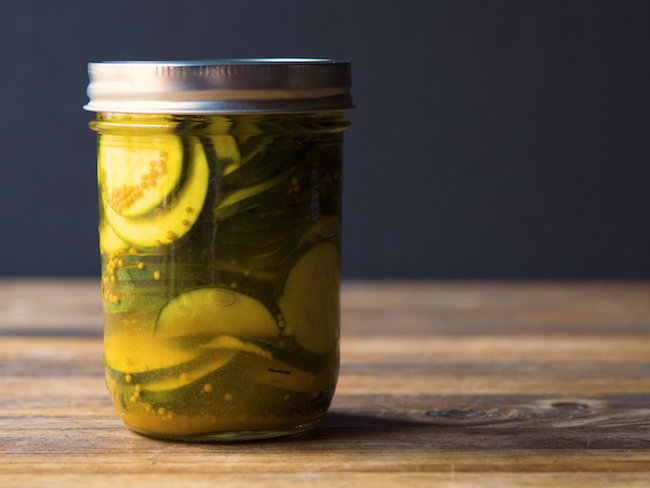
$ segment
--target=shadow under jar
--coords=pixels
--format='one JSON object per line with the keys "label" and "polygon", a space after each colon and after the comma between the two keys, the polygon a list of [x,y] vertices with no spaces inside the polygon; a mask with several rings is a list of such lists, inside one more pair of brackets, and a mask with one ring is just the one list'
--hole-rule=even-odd
{"label": "shadow under jar", "polygon": [[98,113],[90,127],[98,133],[99,242],[101,255],[104,320],[104,359],[107,383],[114,405],[128,428],[148,436],[191,441],[243,440],[282,436],[314,428],[330,406],[338,376],[341,216],[342,133],[349,125],[342,112],[351,108],[349,64],[317,59],[261,59],[200,62],[117,62],[89,64],[88,110]]}

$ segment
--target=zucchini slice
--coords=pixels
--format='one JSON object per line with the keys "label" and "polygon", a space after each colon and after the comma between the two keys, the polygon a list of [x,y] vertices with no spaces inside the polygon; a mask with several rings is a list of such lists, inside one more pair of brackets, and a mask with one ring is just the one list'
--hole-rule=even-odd
{"label": "zucchini slice", "polygon": [[130,375],[133,384],[154,380],[181,373],[188,369],[192,369],[202,362],[201,357],[205,355],[205,350],[199,349],[189,349],[171,348],[166,341],[152,339],[149,334],[141,334],[131,331],[121,331],[105,335],[105,349],[104,362],[110,376],[119,381],[128,381],[125,376]]}
{"label": "zucchini slice", "polygon": [[116,234],[123,240],[143,250],[154,250],[184,236],[192,227],[198,218],[204,204],[209,183],[210,172],[205,153],[200,143],[197,141],[192,143],[189,149],[190,155],[187,167],[187,173],[184,184],[173,197],[161,210],[150,215],[136,219],[121,216],[109,205],[104,206],[107,221]]}
{"label": "zucchini slice", "polygon": [[320,355],[325,354],[335,347],[339,337],[339,320],[340,308],[339,304],[340,282],[340,253],[338,245],[330,241],[323,241],[313,246],[303,253],[289,269],[284,282],[281,295],[277,302],[286,323],[284,333],[290,335],[305,350],[311,353]]}
{"label": "zucchini slice", "polygon": [[274,148],[271,150],[264,150],[261,148],[256,152],[243,165],[224,174],[221,181],[223,185],[231,187],[240,187],[252,185],[271,177],[283,171],[296,164],[297,160],[295,149],[279,148]]}
{"label": "zucchini slice", "polygon": [[237,354],[237,350],[221,350],[217,351],[211,351],[209,355],[210,359],[194,368],[189,368],[180,374],[159,380],[146,383],[142,385],[143,392],[158,392],[171,391],[185,386],[218,370],[226,364]]}
{"label": "zucchini slice", "polygon": [[[143,259],[138,262],[133,261],[124,263],[124,267],[120,267],[115,270],[115,275],[119,283],[145,284],[149,282],[160,282],[163,280],[179,280],[192,282],[197,286],[202,283],[205,283],[209,278],[208,270],[204,267],[196,265],[179,263],[179,264],[150,261]],[[169,289],[171,284],[165,283],[163,289]]]}
{"label": "zucchini slice", "polygon": [[100,182],[104,200],[119,216],[132,218],[143,216],[165,203],[180,183],[184,167],[184,151],[182,139],[175,134],[165,134],[152,137],[105,134],[100,137],[98,154]]}
{"label": "zucchini slice", "polygon": [[202,142],[209,159],[220,172],[223,175],[230,173],[240,167],[242,163],[242,159],[237,142],[234,136],[222,134],[203,138]]}
{"label": "zucchini slice", "polygon": [[316,222],[312,224],[310,222],[301,225],[295,224],[296,230],[290,235],[285,240],[280,246],[269,252],[251,256],[247,263],[251,269],[262,269],[276,266],[299,249],[312,243],[324,239],[330,239],[340,243],[340,222],[337,216],[328,215],[322,217]]}
{"label": "zucchini slice", "polygon": [[109,254],[115,252],[122,252],[130,246],[118,237],[108,224],[102,219],[99,228],[99,240],[100,252],[103,254],[107,253]]}
{"label": "zucchini slice", "polygon": [[285,390],[301,392],[312,392],[317,391],[327,386],[316,374],[304,371],[294,366],[276,360],[260,358],[249,366],[251,377],[254,381]]}
{"label": "zucchini slice", "polygon": [[224,195],[223,199],[220,200],[214,210],[214,215],[217,221],[224,220],[232,216],[261,205],[291,191],[293,187],[299,183],[306,177],[306,173],[302,167],[293,166],[282,173],[250,186],[237,189]]}
{"label": "zucchini slice", "polygon": [[157,290],[152,288],[148,290],[138,291],[130,291],[126,293],[119,292],[110,292],[116,299],[115,303],[104,299],[102,303],[104,312],[108,314],[113,314],[131,312],[149,312],[158,309],[166,303],[166,296],[167,290],[160,286]]}
{"label": "zucchini slice", "polygon": [[238,352],[231,350],[214,350],[205,355],[211,359],[196,367],[185,371],[178,376],[166,378],[158,381],[141,384],[141,393],[140,400],[155,407],[162,406],[189,414],[198,410],[214,412],[216,406],[220,401],[219,397],[207,392],[206,385],[213,387],[215,392],[222,391],[228,383],[238,376],[242,363],[236,359]]}
{"label": "zucchini slice", "polygon": [[250,337],[268,338],[280,336],[280,329],[276,319],[269,309],[261,302],[249,296],[230,289],[217,287],[206,287],[191,290],[177,296],[165,305],[160,312],[155,325],[154,335],[159,338],[164,338],[184,336],[207,336],[234,335]]}
{"label": "zucchini slice", "polygon": [[213,349],[227,349],[252,353],[267,358],[272,358],[272,354],[266,349],[254,343],[231,336],[219,336],[197,346],[198,348]]}

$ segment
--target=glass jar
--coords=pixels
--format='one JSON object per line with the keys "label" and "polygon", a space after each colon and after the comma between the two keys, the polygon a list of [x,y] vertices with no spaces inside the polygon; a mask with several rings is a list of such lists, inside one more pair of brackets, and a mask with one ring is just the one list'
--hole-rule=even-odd
{"label": "glass jar", "polygon": [[99,236],[104,316],[104,359],[108,389],[117,410],[128,428],[148,436],[193,441],[255,439],[291,434],[314,428],[328,409],[335,389],[339,365],[339,324],[342,131],[350,125],[342,111],[352,108],[349,92],[349,64],[323,60],[275,59],[164,63],[131,62],[90,64],[89,110],[98,112],[90,127],[98,133]]}

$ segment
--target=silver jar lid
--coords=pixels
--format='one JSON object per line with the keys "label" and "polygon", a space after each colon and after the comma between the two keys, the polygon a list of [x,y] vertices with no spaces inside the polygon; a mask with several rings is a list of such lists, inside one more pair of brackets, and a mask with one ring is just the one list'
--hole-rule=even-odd
{"label": "silver jar lid", "polygon": [[270,59],[235,59],[200,61],[172,61],[166,62],[134,61],[89,63],[88,68],[90,82],[87,91],[90,101],[84,108],[89,111],[98,112],[155,114],[248,113],[287,113],[347,110],[353,108],[350,91],[351,81],[350,64],[329,59],[274,58]]}

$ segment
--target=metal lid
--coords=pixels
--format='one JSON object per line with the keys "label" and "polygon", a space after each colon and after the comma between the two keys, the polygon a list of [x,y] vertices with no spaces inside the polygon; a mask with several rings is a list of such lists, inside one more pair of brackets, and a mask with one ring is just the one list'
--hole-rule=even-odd
{"label": "metal lid", "polygon": [[166,114],[235,113],[274,113],[327,111],[352,109],[350,64],[329,59],[275,58],[271,59],[236,59],[201,61],[170,61],[166,62],[134,61],[90,63],[88,67],[90,81],[87,91],[90,101],[84,108],[94,112]]}

